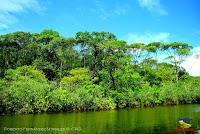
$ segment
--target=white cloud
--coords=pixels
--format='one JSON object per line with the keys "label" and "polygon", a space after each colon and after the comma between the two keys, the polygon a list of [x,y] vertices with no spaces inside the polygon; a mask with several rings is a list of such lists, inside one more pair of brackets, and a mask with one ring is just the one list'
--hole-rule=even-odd
{"label": "white cloud", "polygon": [[26,12],[30,10],[36,12],[36,13],[40,13],[42,11],[42,7],[39,4],[38,0],[0,0],[0,29],[5,29],[9,28],[10,25],[15,23],[19,21],[18,20],[16,16],[16,13],[18,16],[21,12],[22,13]]}
{"label": "white cloud", "polygon": [[170,34],[168,33],[163,33],[165,32],[158,33],[146,32],[142,34],[140,34],[130,33],[126,35],[123,39],[127,41],[128,43],[141,42],[145,43],[146,44],[153,42],[167,42],[169,38]]}
{"label": "white cloud", "polygon": [[194,53],[200,53],[200,45],[199,47],[195,47],[192,49],[192,53],[196,54]]}
{"label": "white cloud", "polygon": [[193,54],[185,59],[185,60],[182,64],[181,66],[186,69],[187,72],[192,76],[200,76],[200,47],[195,47],[195,49],[194,47],[192,51],[193,53]]}
{"label": "white cloud", "polygon": [[104,20],[108,19],[114,16],[123,15],[128,11],[130,7],[128,6],[130,5],[119,3],[114,3],[111,5],[109,5],[104,2],[100,0],[95,0],[94,3],[94,8],[93,6],[90,10],[90,12],[94,13],[99,17]]}
{"label": "white cloud", "polygon": [[140,6],[144,8],[145,8],[152,13],[156,13],[162,15],[167,15],[168,13],[167,12],[163,7],[160,2],[160,0],[138,0]]}
{"label": "white cloud", "polygon": [[[191,51],[192,53],[193,54],[185,58],[182,64],[181,63],[181,67],[182,67],[192,76],[200,76],[200,47],[194,47]],[[170,61],[164,59],[168,56],[168,55],[164,53],[163,53],[158,56],[159,62],[161,62],[166,61],[164,62],[168,62]]]}

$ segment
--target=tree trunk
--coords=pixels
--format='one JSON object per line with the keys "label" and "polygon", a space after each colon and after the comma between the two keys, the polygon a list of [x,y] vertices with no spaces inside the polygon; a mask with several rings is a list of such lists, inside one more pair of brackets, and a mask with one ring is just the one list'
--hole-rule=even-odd
{"label": "tree trunk", "polygon": [[112,69],[110,69],[109,72],[110,77],[110,81],[111,85],[110,83],[110,88],[114,90],[115,88],[115,79],[112,73]]}
{"label": "tree trunk", "polygon": [[[94,60],[92,64],[92,78],[98,77],[98,72],[97,65],[98,55],[98,51],[95,45],[94,50],[94,52],[93,57],[94,55]],[[100,82],[99,81],[95,81],[96,84]]]}
{"label": "tree trunk", "polygon": [[61,84],[62,74],[62,70],[63,64],[61,60],[60,69],[60,87],[61,89]]}

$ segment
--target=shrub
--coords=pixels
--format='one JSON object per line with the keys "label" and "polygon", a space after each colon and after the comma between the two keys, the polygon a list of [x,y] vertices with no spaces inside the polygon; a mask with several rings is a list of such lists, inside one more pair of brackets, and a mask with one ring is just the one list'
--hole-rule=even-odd
{"label": "shrub", "polygon": [[77,88],[85,83],[89,82],[89,76],[88,72],[89,72],[87,69],[83,68],[76,68],[78,69],[73,69],[69,72],[70,74],[70,76],[66,76],[62,78],[61,82],[62,88],[64,88],[68,89],[73,90]]}
{"label": "shrub", "polygon": [[32,113],[46,111],[48,108],[48,100],[49,86],[45,77],[40,71],[36,70],[35,71],[33,67],[27,66],[23,66],[25,67],[20,67],[15,70],[9,69],[6,73],[5,81],[4,82],[8,85],[5,91],[4,92],[4,99],[2,104],[5,106],[6,110],[5,109],[6,112],[23,113]]}
{"label": "shrub", "polygon": [[161,102],[159,98],[159,96],[160,90],[156,87],[152,87],[146,84],[144,84],[141,89],[137,91],[137,97],[141,106],[151,106],[160,104]]}

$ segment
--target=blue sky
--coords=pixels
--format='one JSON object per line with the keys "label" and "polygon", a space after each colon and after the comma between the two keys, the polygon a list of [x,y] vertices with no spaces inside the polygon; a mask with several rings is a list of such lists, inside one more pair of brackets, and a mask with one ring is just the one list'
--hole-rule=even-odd
{"label": "blue sky", "polygon": [[176,41],[180,41],[187,42],[197,48],[200,44],[200,16],[198,7],[200,4],[200,0],[0,0],[0,34],[2,34],[17,31],[22,31],[39,32],[46,28],[52,29],[57,31],[66,37],[70,36],[74,36],[75,33],[79,31],[106,31],[113,32],[119,39],[123,39],[130,43],[142,41],[146,43],[154,41],[161,41],[165,42]]}

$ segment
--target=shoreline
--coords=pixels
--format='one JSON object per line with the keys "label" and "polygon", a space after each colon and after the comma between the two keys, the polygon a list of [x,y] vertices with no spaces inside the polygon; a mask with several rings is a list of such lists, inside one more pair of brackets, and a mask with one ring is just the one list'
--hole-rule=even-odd
{"label": "shoreline", "polygon": [[142,106],[134,107],[118,108],[111,109],[105,110],[84,110],[86,111],[80,110],[64,111],[54,111],[56,112],[47,111],[36,113],[12,113],[8,114],[4,113],[5,114],[0,114],[0,116],[5,116],[9,115],[7,116],[23,115],[32,115],[47,114],[55,114],[70,113],[76,113],[91,112],[97,112],[112,111],[125,110],[140,109],[150,108],[163,107],[170,107],[177,106],[192,105],[200,105],[200,102],[195,102],[197,103],[190,103],[180,104],[182,103],[176,104],[165,104],[150,106],[146,106],[140,107]]}

